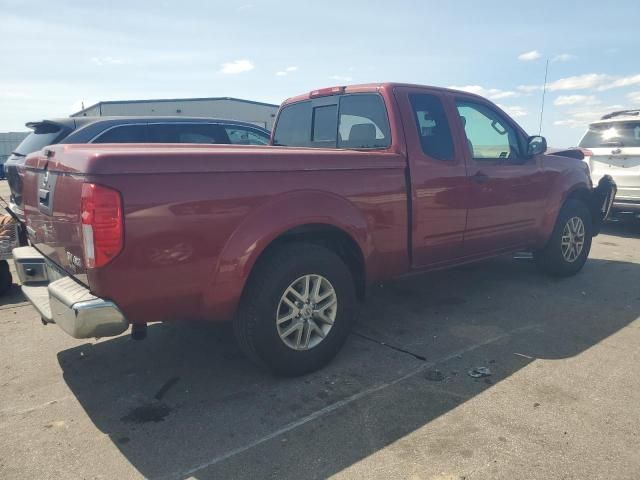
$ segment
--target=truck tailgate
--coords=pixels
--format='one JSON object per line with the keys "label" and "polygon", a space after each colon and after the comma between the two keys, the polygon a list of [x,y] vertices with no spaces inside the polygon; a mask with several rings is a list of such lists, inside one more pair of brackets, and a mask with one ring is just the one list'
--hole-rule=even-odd
{"label": "truck tailgate", "polygon": [[86,268],[83,249],[81,214],[81,203],[82,187],[85,182],[84,176],[71,173],[56,171],[47,164],[40,163],[35,167],[26,168],[23,193],[27,230],[30,240],[35,247],[58,267],[87,285]]}

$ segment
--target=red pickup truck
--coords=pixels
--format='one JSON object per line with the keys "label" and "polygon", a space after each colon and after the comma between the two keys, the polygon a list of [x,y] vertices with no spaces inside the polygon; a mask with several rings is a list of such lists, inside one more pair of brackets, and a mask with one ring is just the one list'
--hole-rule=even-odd
{"label": "red pickup truck", "polygon": [[576,274],[586,262],[592,241],[613,200],[616,185],[604,180],[594,189],[586,165],[579,159],[547,154],[545,138],[527,135],[507,114],[486,99],[464,92],[424,86],[385,83],[323,89],[286,100],[280,110],[269,147],[198,145],[56,145],[27,158],[24,185],[26,226],[31,245],[13,251],[24,292],[47,323],[54,322],[77,339],[118,335],[131,325],[133,333],[142,336],[148,322],[189,320],[232,321],[241,347],[252,359],[279,374],[298,375],[321,367],[337,353],[347,336],[361,299],[372,282],[453,266],[509,252],[529,250],[543,271],[562,276]]}

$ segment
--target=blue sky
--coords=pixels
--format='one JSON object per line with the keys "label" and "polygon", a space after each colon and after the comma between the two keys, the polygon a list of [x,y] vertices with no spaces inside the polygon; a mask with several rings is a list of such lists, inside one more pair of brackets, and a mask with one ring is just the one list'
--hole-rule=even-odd
{"label": "blue sky", "polygon": [[545,60],[550,58],[549,81],[542,132],[553,146],[575,146],[587,123],[607,111],[640,106],[640,5],[639,1],[528,2],[500,1],[370,1],[312,2],[240,0],[236,2],[196,1],[78,1],[28,2],[0,0],[0,59],[0,131],[24,130],[23,123],[45,117],[64,116],[100,100],[180,97],[231,96],[277,103],[292,95],[329,85],[390,81],[461,87],[483,94],[503,106],[530,133],[537,133]]}

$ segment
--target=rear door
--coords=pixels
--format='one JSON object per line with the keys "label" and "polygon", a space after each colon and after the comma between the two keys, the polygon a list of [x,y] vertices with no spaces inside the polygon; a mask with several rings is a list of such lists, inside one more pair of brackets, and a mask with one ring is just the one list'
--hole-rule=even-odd
{"label": "rear door", "polygon": [[465,255],[469,257],[481,256],[524,246],[532,241],[543,211],[546,191],[540,157],[526,158],[524,154],[525,136],[510,120],[490,103],[476,98],[456,95],[455,102],[457,113],[456,120],[461,143],[466,147],[466,155],[469,177],[468,183],[469,187],[468,196],[469,206],[464,243]]}
{"label": "rear door", "polygon": [[618,189],[615,199],[621,201],[640,202],[640,121],[622,121],[595,124],[591,125],[579,145],[591,151],[593,155],[589,159],[592,180],[596,183],[605,175],[611,175],[615,181]]}
{"label": "rear door", "polygon": [[410,168],[408,183],[411,189],[411,234],[412,264],[414,268],[432,267],[451,262],[463,255],[463,242],[467,210],[467,176],[463,150],[454,142],[451,127],[451,120],[454,114],[444,95],[438,91],[421,88],[401,87],[394,90],[401,109]]}

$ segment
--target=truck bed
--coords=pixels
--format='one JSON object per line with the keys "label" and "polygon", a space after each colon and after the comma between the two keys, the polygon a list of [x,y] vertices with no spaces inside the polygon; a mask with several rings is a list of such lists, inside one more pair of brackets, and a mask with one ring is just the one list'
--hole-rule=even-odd
{"label": "truck bed", "polygon": [[[255,258],[252,253],[262,248],[277,236],[300,224],[334,226],[348,232],[367,255],[368,280],[401,273],[407,269],[407,200],[404,157],[391,153],[328,149],[197,145],[115,145],[60,145],[48,148],[48,153],[29,157],[25,174],[25,209],[30,240],[39,251],[97,296],[115,300],[128,319],[141,322],[192,319],[225,319],[237,304],[240,278],[250,269]],[[82,185],[90,182],[120,191],[123,205],[125,240],[123,251],[103,268],[88,269],[83,255],[79,205]],[[40,198],[44,178],[52,189],[49,211],[41,205]],[[317,215],[319,204],[327,215]]]}

